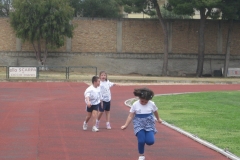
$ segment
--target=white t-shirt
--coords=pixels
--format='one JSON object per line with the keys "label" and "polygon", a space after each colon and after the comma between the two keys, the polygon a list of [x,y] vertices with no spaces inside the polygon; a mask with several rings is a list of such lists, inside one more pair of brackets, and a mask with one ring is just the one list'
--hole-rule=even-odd
{"label": "white t-shirt", "polygon": [[149,114],[155,112],[157,109],[158,111],[158,109],[154,102],[150,100],[148,102],[146,105],[142,105],[139,100],[135,102],[134,102],[130,110],[131,113],[140,114]]}
{"label": "white t-shirt", "polygon": [[100,91],[103,98],[103,101],[108,102],[111,100],[111,93],[110,88],[115,84],[113,83],[108,80],[106,81],[100,81]]}
{"label": "white t-shirt", "polygon": [[90,86],[86,89],[84,93],[86,105],[87,103],[86,97],[89,97],[89,102],[90,100],[91,105],[96,105],[100,103],[100,101],[102,98],[101,96],[99,87],[96,88],[92,85]]}

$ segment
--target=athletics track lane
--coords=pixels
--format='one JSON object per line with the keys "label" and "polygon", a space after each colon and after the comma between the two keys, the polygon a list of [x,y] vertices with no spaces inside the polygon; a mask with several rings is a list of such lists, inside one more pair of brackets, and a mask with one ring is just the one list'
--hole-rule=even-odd
{"label": "athletics track lane", "polygon": [[[87,131],[82,131],[82,124],[86,115],[84,101],[83,93],[87,87],[85,83],[65,82],[21,82],[17,83],[13,82],[0,82],[0,160],[121,160],[131,160],[138,159],[137,144],[137,140],[133,133],[132,124],[124,131],[120,130],[120,126],[124,124],[129,112],[129,108],[124,105],[125,100],[133,97],[132,93],[134,88],[143,87],[141,86],[116,86],[112,88],[111,120],[112,130],[105,129],[105,118],[103,115],[100,127],[100,132],[96,133],[90,132],[91,124]],[[156,143],[152,146],[146,146],[146,160],[152,160],[225,160],[227,158],[216,152],[172,130],[161,124],[157,124]],[[157,94],[168,93],[193,92],[227,90],[240,90],[240,85],[155,85],[147,86]]]}

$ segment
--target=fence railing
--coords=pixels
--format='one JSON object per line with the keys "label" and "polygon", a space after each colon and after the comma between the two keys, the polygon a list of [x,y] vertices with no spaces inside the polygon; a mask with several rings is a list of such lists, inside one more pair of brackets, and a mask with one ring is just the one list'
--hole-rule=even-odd
{"label": "fence railing", "polygon": [[7,66],[0,66],[0,78],[3,79],[7,79],[8,77],[8,70]]}
{"label": "fence railing", "polygon": [[0,66],[0,79],[71,79],[79,79],[90,78],[89,76],[97,75],[97,67],[93,66]]}

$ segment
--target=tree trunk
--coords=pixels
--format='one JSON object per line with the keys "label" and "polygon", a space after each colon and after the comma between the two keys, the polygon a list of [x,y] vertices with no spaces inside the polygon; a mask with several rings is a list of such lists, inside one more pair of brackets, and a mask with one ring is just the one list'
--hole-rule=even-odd
{"label": "tree trunk", "polygon": [[204,55],[205,47],[204,35],[205,25],[206,19],[205,12],[205,8],[201,9],[200,10],[200,24],[199,33],[198,50],[198,61],[196,75],[197,77],[201,77],[203,72]]}
{"label": "tree trunk", "polygon": [[159,5],[158,4],[157,0],[154,0],[154,3],[155,7],[158,17],[160,23],[162,27],[164,35],[164,54],[163,61],[162,76],[167,76],[168,64],[168,32],[166,23],[163,18],[161,14]]}
{"label": "tree trunk", "polygon": [[39,39],[37,42],[38,47],[37,51],[38,49],[38,56],[39,60],[43,66],[42,62],[41,51],[41,41]]}
{"label": "tree trunk", "polygon": [[39,63],[40,60],[39,59],[38,52],[34,44],[34,42],[31,42],[35,52],[36,58]]}
{"label": "tree trunk", "polygon": [[47,42],[46,40],[45,49],[42,62],[44,66],[44,70],[48,70],[48,67],[46,65],[46,60],[48,55],[48,51]]}
{"label": "tree trunk", "polygon": [[228,28],[227,42],[226,47],[225,57],[224,70],[223,76],[226,77],[227,77],[229,63],[230,55],[231,43],[231,39],[233,27],[233,19],[231,20],[230,21]]}
{"label": "tree trunk", "polygon": [[44,52],[43,63],[45,66],[46,62],[46,61],[48,53],[48,49],[46,48]]}

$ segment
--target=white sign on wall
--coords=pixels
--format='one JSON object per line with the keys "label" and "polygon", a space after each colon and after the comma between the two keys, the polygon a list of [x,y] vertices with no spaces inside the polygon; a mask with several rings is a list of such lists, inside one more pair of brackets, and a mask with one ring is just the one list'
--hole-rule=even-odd
{"label": "white sign on wall", "polygon": [[9,77],[27,77],[25,78],[30,77],[37,77],[37,67],[9,67]]}
{"label": "white sign on wall", "polygon": [[240,77],[240,68],[228,68],[228,71],[227,76],[230,77]]}

